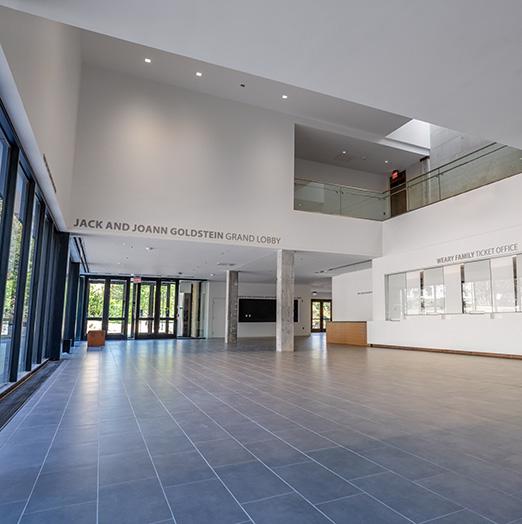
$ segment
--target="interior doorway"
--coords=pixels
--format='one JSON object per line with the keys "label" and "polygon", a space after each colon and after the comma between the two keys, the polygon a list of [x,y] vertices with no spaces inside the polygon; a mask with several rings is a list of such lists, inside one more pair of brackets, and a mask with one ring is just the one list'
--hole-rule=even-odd
{"label": "interior doorway", "polygon": [[327,322],[331,320],[332,316],[332,303],[331,299],[311,299],[311,331],[316,333],[319,332],[325,332]]}

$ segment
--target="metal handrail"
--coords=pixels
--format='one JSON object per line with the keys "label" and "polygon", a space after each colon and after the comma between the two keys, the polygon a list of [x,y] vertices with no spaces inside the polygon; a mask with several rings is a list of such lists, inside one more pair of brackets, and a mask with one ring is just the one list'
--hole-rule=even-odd
{"label": "metal handrail", "polygon": [[[417,176],[407,181],[404,187],[393,191],[394,193],[402,191],[433,178],[439,177],[453,170],[468,164],[508,147],[509,146],[498,144],[493,142],[462,156],[456,159],[441,165]],[[294,181],[300,181],[309,182],[325,186],[332,186],[336,188],[345,188],[351,190],[373,193],[388,196],[393,190],[378,191],[346,185],[319,181],[300,177],[296,177]],[[496,145],[500,146],[492,151],[488,151],[477,157],[452,166],[451,168],[442,171],[440,170],[470,156]],[[419,180],[421,178],[424,180]]]}

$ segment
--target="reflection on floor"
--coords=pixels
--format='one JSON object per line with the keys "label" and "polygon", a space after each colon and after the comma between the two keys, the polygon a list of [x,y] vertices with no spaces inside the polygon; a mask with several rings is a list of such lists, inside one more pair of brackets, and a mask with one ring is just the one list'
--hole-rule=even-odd
{"label": "reflection on floor", "polygon": [[1,523],[149,523],[158,522],[197,523],[387,523],[522,523],[522,362],[474,357],[391,350],[325,347],[322,335],[298,340],[298,352],[276,355],[273,340],[247,340],[225,350],[222,340],[112,342],[102,351],[80,351],[67,360],[0,434],[0,507]]}

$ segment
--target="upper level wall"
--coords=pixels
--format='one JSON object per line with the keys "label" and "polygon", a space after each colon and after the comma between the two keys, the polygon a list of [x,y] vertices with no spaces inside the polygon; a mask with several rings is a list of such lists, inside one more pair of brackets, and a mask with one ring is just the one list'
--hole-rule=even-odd
{"label": "upper level wall", "polygon": [[[98,219],[102,229],[94,229],[105,234],[108,221],[126,222],[132,231],[134,223],[167,227],[167,237],[171,237],[171,227],[252,234],[250,239],[231,242],[264,245],[262,235],[279,238],[279,243],[269,247],[369,255],[380,255],[382,225],[378,222],[293,211],[294,162],[294,125],[292,119],[286,115],[85,65],[83,70],[79,112],[76,159],[71,211],[68,216],[68,224],[73,230],[78,219]],[[152,236],[144,230],[141,236]]]}
{"label": "upper level wall", "polygon": [[37,177],[49,200],[55,197],[43,160],[44,154],[51,171],[56,188],[56,198],[63,216],[67,215],[70,198],[74,159],[78,103],[81,71],[81,52],[77,29],[5,8],[0,8],[0,44],[21,100],[21,108],[16,105],[17,98],[5,85],[9,80],[3,71],[0,81],[2,97],[11,118]]}

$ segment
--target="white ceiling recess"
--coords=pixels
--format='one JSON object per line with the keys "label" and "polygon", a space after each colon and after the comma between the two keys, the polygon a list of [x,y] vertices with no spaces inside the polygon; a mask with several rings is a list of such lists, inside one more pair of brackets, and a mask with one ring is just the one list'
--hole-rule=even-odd
{"label": "white ceiling recess", "polygon": [[472,0],[421,2],[417,0],[329,0],[323,3],[312,0],[232,0],[225,2],[210,0],[157,0],[153,3],[122,0],[67,0],[1,0],[1,4],[83,28],[298,87],[428,122],[522,148],[522,112],[518,111],[522,89],[522,64],[520,60],[522,4],[519,0]]}
{"label": "white ceiling recess", "polygon": [[403,170],[420,160],[426,154],[407,151],[389,146],[305,126],[295,125],[295,156],[304,159],[338,166],[376,174],[390,174],[394,169]]}
{"label": "white ceiling recess", "polygon": [[[181,278],[197,278],[221,281],[225,280],[226,270],[239,270],[241,281],[266,283],[275,282],[276,266],[276,249],[245,246],[235,246],[175,240],[146,239],[133,237],[96,235],[81,235],[90,272],[98,274],[111,274],[172,277]],[[347,271],[354,264],[364,261],[365,257],[354,255],[344,255],[327,253],[295,252],[295,267],[296,283],[311,284],[328,289],[330,277]]]}

